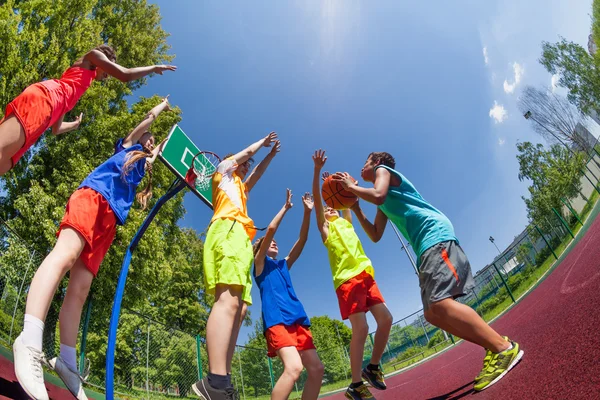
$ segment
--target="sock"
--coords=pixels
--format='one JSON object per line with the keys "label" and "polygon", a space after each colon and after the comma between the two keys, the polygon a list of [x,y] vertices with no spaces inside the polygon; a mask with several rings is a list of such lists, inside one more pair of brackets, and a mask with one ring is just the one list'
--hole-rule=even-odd
{"label": "sock", "polygon": [[25,346],[33,348],[41,352],[42,350],[42,342],[44,326],[44,322],[37,318],[31,315],[26,314],[24,318],[24,326],[23,330],[21,334],[21,338]]}
{"label": "sock", "polygon": [[60,346],[60,356],[63,362],[67,365],[70,370],[77,372],[76,349],[61,343]]}
{"label": "sock", "polygon": [[360,382],[354,382],[350,384],[350,388],[353,389],[354,389],[362,385],[363,385],[363,381],[358,381]]}
{"label": "sock", "polygon": [[371,364],[370,363],[367,367],[367,369],[371,370],[372,371],[378,371],[379,369],[379,365]]}
{"label": "sock", "polygon": [[228,378],[228,375],[218,375],[210,373],[209,373],[207,377],[209,385],[215,389],[222,390],[228,388],[228,384],[230,383],[230,378]]}

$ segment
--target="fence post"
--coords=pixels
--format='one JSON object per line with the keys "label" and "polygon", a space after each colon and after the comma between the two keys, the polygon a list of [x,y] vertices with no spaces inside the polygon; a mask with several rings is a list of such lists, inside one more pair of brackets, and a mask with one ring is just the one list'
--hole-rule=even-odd
{"label": "fence post", "polygon": [[576,218],[578,221],[582,226],[584,225],[580,217],[576,211],[574,210],[569,202],[564,200],[565,199],[561,198],[561,202],[565,205]]}
{"label": "fence post", "polygon": [[20,300],[21,293],[24,285],[24,283],[27,278],[28,272],[30,268],[33,261],[33,259],[35,255],[35,251],[36,250],[32,251],[30,259],[24,276],[20,286],[18,294],[16,298],[15,305],[11,322],[11,324],[9,336],[9,344],[12,340],[12,333],[14,325],[14,321],[16,314],[16,313]]}
{"label": "fence post", "polygon": [[147,346],[146,351],[147,349],[146,360],[146,388],[148,399],[150,399],[149,392],[149,358],[150,338],[150,321],[148,318],[147,325]]}
{"label": "fence post", "polygon": [[201,341],[199,333],[196,337],[197,358],[197,365],[198,375],[199,381],[203,379],[202,361],[201,354]]}
{"label": "fence post", "polygon": [[558,258],[552,247],[545,237],[541,230],[540,229],[536,224],[535,227],[535,228],[551,251],[556,260],[558,260]]}
{"label": "fence post", "polygon": [[428,335],[424,324],[422,320],[420,315],[419,314],[418,319],[424,331],[425,336],[427,341],[428,344],[430,340],[430,339]]}
{"label": "fence post", "polygon": [[80,375],[84,375],[85,365],[85,360],[87,339],[89,324],[90,319],[91,315],[92,302],[93,294],[90,294],[87,305],[82,334],[82,338],[81,342],[80,353],[79,369]]}
{"label": "fence post", "polygon": [[474,295],[476,300],[476,311],[479,307],[480,308],[481,303],[480,302],[478,297],[474,289],[472,289]]}
{"label": "fence post", "polygon": [[498,268],[494,262],[493,265],[497,272],[503,284],[506,288],[514,304],[516,301],[511,290],[506,281],[498,269]]}
{"label": "fence post", "polygon": [[563,218],[561,214],[553,207],[552,209],[559,219],[564,227],[566,228],[569,233],[572,237],[574,239],[575,237],[573,233],[570,228],[566,222]]}
{"label": "fence post", "polygon": [[273,370],[272,362],[271,357],[268,357],[267,355],[269,370],[270,377],[272,390],[274,387],[274,383],[275,385]]}
{"label": "fence post", "polygon": [[241,359],[240,351],[238,349],[238,357],[240,373],[241,384],[242,388],[242,392],[244,400],[246,399],[245,394],[245,390],[244,383],[242,366]]}

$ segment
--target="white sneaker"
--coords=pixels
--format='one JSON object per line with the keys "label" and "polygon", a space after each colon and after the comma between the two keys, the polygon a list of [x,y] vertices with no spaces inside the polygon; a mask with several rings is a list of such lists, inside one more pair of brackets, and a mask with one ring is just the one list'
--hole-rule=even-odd
{"label": "white sneaker", "polygon": [[42,362],[43,356],[42,352],[30,347],[25,346],[20,336],[16,338],[13,345],[14,363],[16,376],[21,386],[27,394],[34,399],[39,400],[50,400],[44,384]]}
{"label": "white sneaker", "polygon": [[67,387],[70,392],[79,400],[88,400],[88,399],[83,389],[83,385],[79,373],[70,369],[59,356],[50,360],[49,364],[51,367],[58,375]]}

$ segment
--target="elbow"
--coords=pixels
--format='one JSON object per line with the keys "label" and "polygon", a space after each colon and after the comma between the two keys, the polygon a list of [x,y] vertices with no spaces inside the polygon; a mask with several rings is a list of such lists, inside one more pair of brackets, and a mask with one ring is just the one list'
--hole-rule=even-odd
{"label": "elbow", "polygon": [[384,204],[386,199],[386,195],[382,194],[377,194],[376,196],[375,194],[374,203],[375,205],[379,206]]}
{"label": "elbow", "polygon": [[132,80],[133,80],[133,75],[129,69],[123,69],[113,76],[117,79],[122,82],[128,82]]}

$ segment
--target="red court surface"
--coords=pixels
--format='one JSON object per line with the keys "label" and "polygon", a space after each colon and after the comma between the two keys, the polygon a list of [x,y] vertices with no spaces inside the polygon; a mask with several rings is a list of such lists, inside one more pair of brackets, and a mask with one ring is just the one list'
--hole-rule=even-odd
{"label": "red court surface", "polygon": [[[371,389],[377,399],[457,399],[468,397],[482,399],[600,399],[600,218],[597,218],[584,236],[551,274],[515,306],[492,324],[497,331],[519,342],[525,353],[522,361],[499,382],[483,392],[476,393],[472,390],[473,380],[480,370],[484,354],[483,349],[469,343],[461,343],[437,357],[400,374],[387,379],[388,390],[381,392]],[[16,381],[12,363],[0,356],[0,399],[22,399],[26,398]],[[74,399],[66,390],[47,384],[50,399]],[[343,392],[327,398],[334,400],[343,398]]]}
{"label": "red court surface", "polygon": [[[458,399],[469,397],[480,399],[524,400],[537,399],[600,399],[600,217],[596,219],[586,234],[551,274],[536,288],[515,306],[492,324],[494,329],[518,342],[524,351],[524,358],[503,379],[488,389],[478,393],[473,391],[473,379],[480,371],[484,355],[484,349],[470,343],[462,343],[442,354],[414,368],[386,380],[388,387],[386,391],[371,390],[376,399]],[[345,398],[343,392],[328,398],[334,400]]]}

